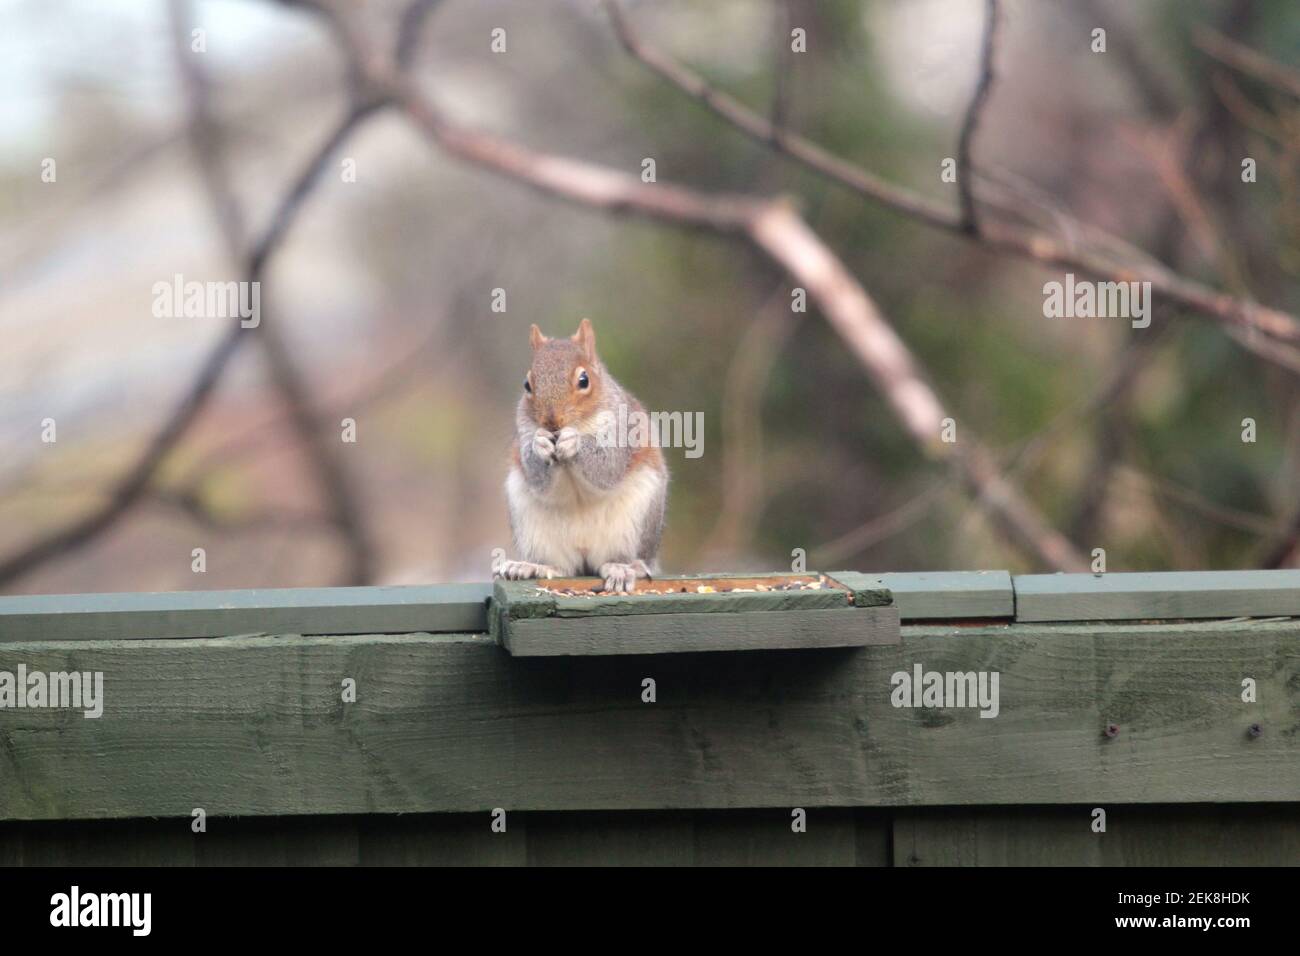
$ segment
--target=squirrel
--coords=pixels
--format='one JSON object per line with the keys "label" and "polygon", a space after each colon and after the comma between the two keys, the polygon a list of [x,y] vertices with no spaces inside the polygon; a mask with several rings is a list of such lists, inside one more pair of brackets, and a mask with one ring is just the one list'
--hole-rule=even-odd
{"label": "squirrel", "polygon": [[658,573],[657,555],[664,526],[669,473],[662,454],[646,435],[642,443],[629,446],[627,440],[610,440],[609,424],[619,420],[620,405],[626,408],[624,420],[644,411],[640,403],[609,374],[597,354],[593,326],[585,317],[572,337],[548,338],[535,323],[530,330],[532,358],[516,413],[516,436],[505,486],[511,529],[519,560],[508,560],[498,551],[492,567],[494,578],[523,579],[594,575],[602,578],[607,591],[632,592],[637,578],[649,578]]}

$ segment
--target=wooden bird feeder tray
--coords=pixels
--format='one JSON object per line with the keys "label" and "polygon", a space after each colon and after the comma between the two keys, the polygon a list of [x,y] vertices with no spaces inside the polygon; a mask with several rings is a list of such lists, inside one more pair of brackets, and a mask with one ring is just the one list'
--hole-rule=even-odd
{"label": "wooden bird feeder tray", "polygon": [[900,643],[899,613],[890,590],[880,580],[857,574],[777,573],[761,575],[724,575],[665,576],[638,580],[632,593],[607,592],[598,578],[578,578],[496,582],[488,613],[490,632],[513,656],[559,656],[673,653],[677,652],[852,647]]}

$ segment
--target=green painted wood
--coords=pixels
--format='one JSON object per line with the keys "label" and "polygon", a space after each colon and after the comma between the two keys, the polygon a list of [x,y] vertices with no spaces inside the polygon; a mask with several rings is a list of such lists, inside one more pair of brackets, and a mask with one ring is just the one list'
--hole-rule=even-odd
{"label": "green painted wood", "polygon": [[829,577],[848,588],[852,592],[854,606],[861,607],[887,606],[895,604],[894,596],[878,575],[848,571],[828,572]]}
{"label": "green painted wood", "polygon": [[[734,612],[767,610],[830,609],[848,606],[884,606],[891,603],[890,593],[876,581],[858,591],[829,587],[818,590],[704,592],[693,590],[668,594],[647,593],[639,594],[605,593],[594,590],[602,584],[597,578],[576,579],[593,590],[591,594],[578,596],[557,594],[532,581],[497,581],[493,598],[507,608],[507,618],[623,616],[645,614]],[[733,574],[663,575],[654,579],[654,585],[718,586],[752,578],[809,578],[818,575],[774,572],[766,574],[738,575]]]}
{"label": "green painted wood", "polygon": [[[515,656],[548,656],[646,654],[722,650],[860,646],[898,641],[898,614],[887,605],[893,598],[877,581],[859,582],[862,586],[849,590],[837,587],[803,591],[690,592],[666,594],[595,594],[588,596],[556,594],[532,581],[495,583],[489,633]],[[739,575],[661,576],[655,583],[744,581]],[[769,577],[793,578],[807,575],[780,574]]]}
{"label": "green painted wood", "polygon": [[1116,804],[1102,807],[1106,812],[1106,832],[1093,832],[1093,807],[935,808],[897,811],[894,823],[894,866],[1293,866],[1300,861],[1300,803],[1264,805],[1146,807]]}
{"label": "green painted wood", "polygon": [[855,647],[895,643],[901,640],[897,609],[891,607],[847,608],[838,609],[741,611],[729,613],[682,613],[612,617],[529,619],[508,622],[502,644],[513,657],[636,655],[694,652]]}
{"label": "green painted wood", "polygon": [[[883,583],[878,576],[862,575],[855,572],[836,572],[826,574],[833,580],[849,588],[853,594],[853,604],[858,607],[872,607],[891,606],[895,604],[892,592]],[[844,580],[844,576],[854,574],[852,582]]]}
{"label": "green painted wood", "polygon": [[[253,636],[205,640],[50,641],[0,644],[0,670],[97,671],[104,673],[104,715],[96,720],[68,710],[0,710],[0,820],[181,816],[202,805],[210,816],[516,810],[1234,802],[1294,801],[1300,787],[1300,621],[1211,622],[1180,624],[929,626],[905,627],[901,645],[808,651],[511,659],[485,635]],[[890,677],[919,665],[933,671],[997,671],[1000,676],[1000,716],[985,720],[973,709],[895,708]],[[343,704],[339,687],[348,676],[357,681],[357,703]],[[1241,703],[1241,680],[1255,679],[1259,703]],[[657,702],[642,703],[642,681],[655,679]],[[1121,727],[1114,739],[1102,733],[1108,722]]]}
{"label": "green painted wood", "polygon": [[90,594],[0,597],[0,642],[37,640],[138,639],[214,637],[253,633],[335,634],[486,631],[486,602],[492,591],[483,584],[444,584],[413,587],[375,587]]}
{"label": "green painted wood", "polygon": [[904,620],[978,619],[983,618],[1012,618],[1015,611],[1011,574],[1003,570],[989,571],[887,573],[880,575],[880,580],[892,593]]}
{"label": "green painted wood", "polygon": [[501,609],[504,619],[543,618],[553,616],[555,612],[555,595],[527,581],[508,581],[499,579],[494,581],[492,600]]}
{"label": "green painted wood", "polygon": [[1028,575],[1014,576],[1017,621],[1080,621],[1300,616],[1300,570],[1232,571]]}

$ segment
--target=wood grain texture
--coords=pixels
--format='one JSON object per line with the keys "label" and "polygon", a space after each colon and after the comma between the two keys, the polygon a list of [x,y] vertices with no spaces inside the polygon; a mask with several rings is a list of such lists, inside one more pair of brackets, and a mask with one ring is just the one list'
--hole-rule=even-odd
{"label": "wood grain texture", "polygon": [[609,617],[526,619],[509,621],[502,637],[503,646],[515,657],[595,655],[638,655],[691,652],[852,647],[896,643],[901,639],[897,609],[890,607],[845,607],[840,609],[735,611],[728,613],[682,613]]}
{"label": "wood grain texture", "polygon": [[1102,806],[1106,811],[1106,832],[1092,832],[1093,806],[899,810],[894,817],[894,866],[1293,866],[1300,862],[1300,803],[1266,805],[1182,806],[1158,807],[1119,805]]}
{"label": "wood grain texture", "polygon": [[1028,622],[1222,618],[1300,616],[1300,570],[1232,571],[1019,575],[1012,578],[1016,594],[1016,620]]}
{"label": "wood grain texture", "polygon": [[1010,573],[1006,571],[961,571],[957,572],[914,572],[881,574],[879,579],[891,592],[904,620],[976,619],[981,618],[1010,618],[1014,616],[1014,595]]}
{"label": "wood grain texture", "polygon": [[486,631],[486,603],[491,587],[480,584],[444,584],[418,587],[374,587],[89,594],[0,597],[0,642],[38,640],[148,639],[226,636],[257,633],[337,634]]}
{"label": "wood grain texture", "polygon": [[895,604],[894,596],[878,575],[849,571],[828,572],[828,577],[852,592],[854,605],[858,607],[889,606]]}
{"label": "wood grain texture", "polygon": [[555,615],[555,595],[527,581],[511,581],[498,579],[493,582],[492,602],[500,608],[503,619],[543,618]]}
{"label": "wood grain texture", "polygon": [[[904,628],[903,644],[856,649],[512,659],[484,635],[262,636],[201,640],[50,641],[0,644],[0,669],[103,671],[105,715],[96,721],[69,710],[0,710],[0,820],[183,816],[202,806],[210,816],[241,815],[611,809],[1237,802],[1295,801],[1300,788],[1300,622],[1288,621],[1123,625],[924,626]],[[891,675],[917,665],[936,671],[990,670],[1000,673],[1000,715],[986,720],[973,709],[894,708],[890,703]],[[1258,704],[1241,703],[1241,680],[1257,681]],[[358,701],[342,703],[341,680],[357,680]],[[642,680],[655,679],[657,703],[642,703]],[[1114,739],[1102,734],[1108,722],[1120,727]]]}

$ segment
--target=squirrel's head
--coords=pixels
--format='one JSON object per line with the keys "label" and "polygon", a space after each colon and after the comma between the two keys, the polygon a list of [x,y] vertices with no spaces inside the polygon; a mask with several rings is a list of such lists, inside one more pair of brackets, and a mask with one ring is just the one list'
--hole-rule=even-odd
{"label": "squirrel's head", "polygon": [[575,334],[567,338],[547,338],[534,323],[531,328],[532,362],[523,385],[524,396],[533,420],[551,432],[586,420],[596,413],[603,384],[604,371],[595,350],[594,332],[588,319],[584,318]]}

